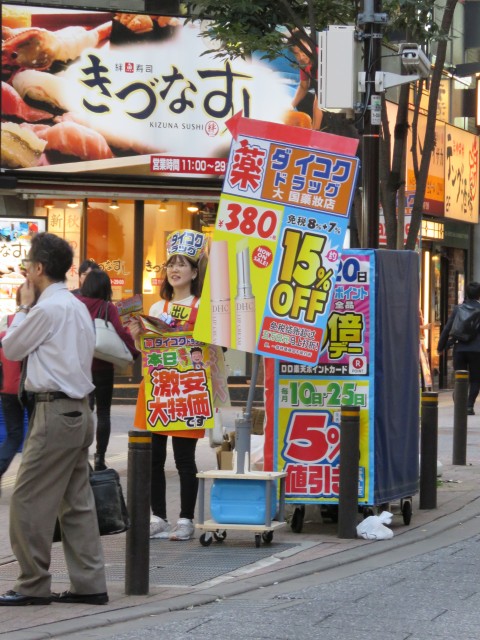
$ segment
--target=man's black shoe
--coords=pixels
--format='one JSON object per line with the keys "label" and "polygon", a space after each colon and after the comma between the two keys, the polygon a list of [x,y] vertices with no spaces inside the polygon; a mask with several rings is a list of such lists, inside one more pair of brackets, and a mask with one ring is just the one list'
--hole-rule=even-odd
{"label": "man's black shoe", "polygon": [[31,596],[22,594],[12,590],[9,590],[4,594],[0,596],[0,606],[15,606],[38,605],[50,605],[52,601],[51,595],[47,597]]}
{"label": "man's black shoe", "polygon": [[61,593],[52,593],[52,602],[65,603],[77,603],[97,605],[102,605],[108,603],[109,599],[106,592],[94,594],[79,594],[68,591],[65,591]]}
{"label": "man's black shoe", "polygon": [[475,415],[475,411],[474,411],[473,407],[469,407],[468,409],[467,407],[467,415]]}

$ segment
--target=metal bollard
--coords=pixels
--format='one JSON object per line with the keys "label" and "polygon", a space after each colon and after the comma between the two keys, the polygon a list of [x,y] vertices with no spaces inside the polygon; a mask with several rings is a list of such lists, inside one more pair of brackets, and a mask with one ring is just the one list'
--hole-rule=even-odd
{"label": "metal bollard", "polygon": [[434,392],[423,392],[421,403],[421,431],[420,454],[420,476],[419,509],[433,509],[437,508],[437,463],[438,441],[438,393]]}
{"label": "metal bollard", "polygon": [[458,370],[455,374],[454,399],[454,414],[453,437],[453,444],[452,465],[466,465],[467,431],[467,404],[468,398],[469,376],[468,371]]}
{"label": "metal bollard", "polygon": [[358,509],[358,487],[359,463],[360,406],[355,406],[341,407],[340,440],[340,470],[337,538],[357,538],[356,532]]}
{"label": "metal bollard", "polygon": [[127,504],[131,522],[131,526],[126,535],[125,588],[125,595],[148,595],[149,589],[149,579],[150,539],[149,535],[150,519],[151,446],[152,434],[148,431],[130,430],[128,436],[128,465],[127,488]]}

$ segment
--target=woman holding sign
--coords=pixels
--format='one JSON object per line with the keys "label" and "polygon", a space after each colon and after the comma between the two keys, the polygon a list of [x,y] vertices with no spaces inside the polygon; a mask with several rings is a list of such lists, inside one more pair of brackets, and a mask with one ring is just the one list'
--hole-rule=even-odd
{"label": "woman holding sign", "polygon": [[[194,532],[193,520],[198,488],[197,469],[195,458],[195,452],[198,439],[204,436],[205,429],[188,428],[184,430],[153,432],[152,446],[151,501],[152,515],[150,525],[150,537],[181,541],[192,539]],[[152,305],[148,315],[159,319],[162,332],[192,332],[195,323],[204,276],[204,254],[206,242],[206,236],[198,231],[182,230],[169,235],[167,239],[167,261],[165,265],[165,277],[160,289],[160,300]],[[172,445],[175,463],[180,479],[180,499],[181,507],[178,521],[173,530],[167,518],[166,507],[166,491],[165,468],[168,436],[172,436]],[[146,411],[145,386],[143,381],[139,390],[134,425],[138,428],[146,429]],[[138,340],[144,331],[142,324],[138,318],[134,318],[129,325],[133,336]],[[187,352],[179,348],[178,359],[185,359]]]}

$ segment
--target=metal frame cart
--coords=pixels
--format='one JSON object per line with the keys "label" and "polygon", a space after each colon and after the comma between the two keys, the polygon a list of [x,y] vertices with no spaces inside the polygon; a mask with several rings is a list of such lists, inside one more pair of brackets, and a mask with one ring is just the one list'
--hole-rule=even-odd
{"label": "metal frame cart", "polygon": [[[218,542],[225,540],[228,530],[245,531],[253,531],[255,536],[255,546],[259,548],[262,538],[265,543],[270,543],[273,538],[273,531],[285,525],[284,514],[285,486],[286,472],[278,472],[250,471],[250,439],[252,423],[252,408],[259,365],[259,355],[253,354],[252,373],[246,409],[242,419],[237,419],[235,423],[236,438],[235,443],[235,459],[234,470],[214,470],[198,473],[199,485],[199,517],[196,528],[204,532],[200,537],[200,543],[204,546],[209,546],[214,538]],[[219,523],[212,519],[205,521],[205,479],[230,481],[241,481],[246,483],[254,481],[265,483],[264,491],[265,503],[264,519],[262,523],[249,524],[229,523]],[[272,513],[273,502],[276,498],[277,488],[277,480],[279,480],[279,495],[278,520],[273,520]]]}
{"label": "metal frame cart", "polygon": [[[245,473],[238,473],[228,470],[212,470],[196,474],[199,481],[199,487],[198,522],[195,527],[203,532],[200,537],[200,543],[204,546],[209,546],[214,538],[218,543],[226,539],[228,530],[237,531],[253,531],[255,538],[255,546],[260,548],[261,540],[268,544],[273,540],[273,531],[285,525],[284,513],[285,479],[287,474],[283,472],[263,472],[257,471]],[[241,480],[246,482],[256,480],[265,481],[265,522],[261,524],[221,524],[211,519],[205,521],[205,483],[206,479],[211,480],[219,479],[226,480]],[[280,488],[279,507],[276,520],[272,520],[271,515],[272,501],[276,499],[276,480],[280,480]]]}
{"label": "metal frame cart", "polygon": [[412,497],[418,491],[419,473],[420,386],[419,381],[419,260],[416,252],[366,249],[351,249],[343,252],[335,286],[324,346],[317,366],[308,370],[287,362],[270,360],[265,363],[266,383],[265,470],[287,471],[286,503],[295,506],[291,526],[294,532],[302,532],[306,504],[320,506],[322,518],[336,522],[338,515],[340,452],[340,419],[342,406],[360,406],[360,440],[358,509],[364,517],[375,514],[376,509],[402,513],[404,525],[410,524],[412,513]]}

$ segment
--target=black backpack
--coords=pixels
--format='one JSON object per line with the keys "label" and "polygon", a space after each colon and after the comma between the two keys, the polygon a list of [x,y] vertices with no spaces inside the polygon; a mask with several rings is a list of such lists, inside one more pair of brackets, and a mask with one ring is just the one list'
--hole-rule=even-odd
{"label": "black backpack", "polygon": [[458,306],[450,334],[454,339],[460,342],[467,343],[474,339],[480,333],[480,305],[467,301]]}

